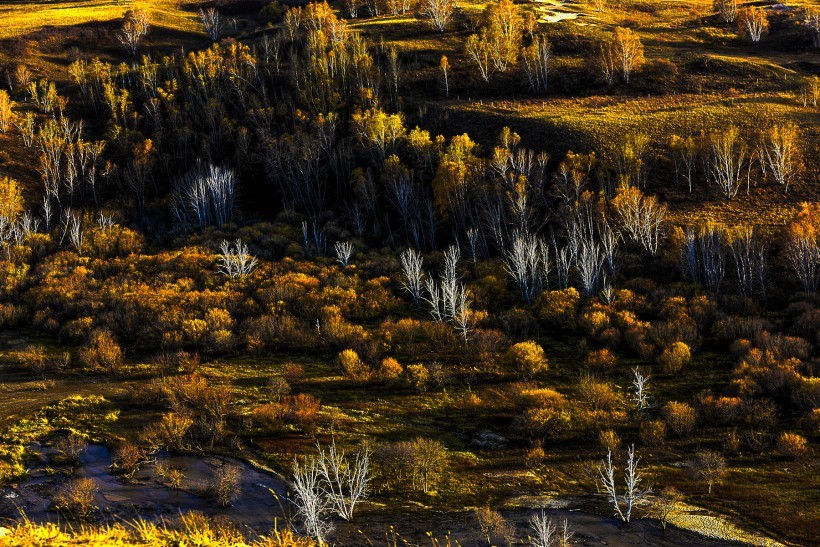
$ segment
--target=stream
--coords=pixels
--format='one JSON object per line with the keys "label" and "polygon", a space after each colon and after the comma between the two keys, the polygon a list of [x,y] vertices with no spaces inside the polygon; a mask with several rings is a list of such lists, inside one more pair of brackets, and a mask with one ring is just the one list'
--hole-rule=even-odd
{"label": "stream", "polygon": [[[250,538],[270,532],[276,518],[281,523],[285,514],[294,512],[285,501],[288,483],[279,476],[259,470],[240,460],[218,456],[174,455],[160,451],[127,482],[111,472],[112,454],[105,446],[91,444],[81,458],[81,465],[74,470],[73,478],[93,478],[99,489],[95,496],[98,518],[103,521],[133,521],[138,517],[157,522],[172,519],[183,512],[196,511],[212,516],[223,516],[232,520]],[[459,545],[465,547],[485,546],[486,542],[471,511],[441,512],[416,508],[380,510],[364,504],[352,522],[337,521],[331,543],[348,546],[394,545],[432,545],[428,533],[439,540],[437,545]],[[713,546],[734,544],[708,538],[671,526],[665,532],[656,521],[640,520],[626,526],[614,518],[561,508],[549,510],[549,514],[559,526],[566,519],[574,534],[576,544],[621,546],[650,545],[670,546],[677,545]],[[51,449],[34,444],[31,450],[42,455],[41,462],[31,465],[29,476],[20,483],[0,489],[0,525],[24,515],[33,522],[66,521],[60,513],[50,508],[52,496],[68,479],[66,466],[52,469],[48,465]],[[201,485],[227,465],[235,466],[240,470],[241,494],[228,508],[221,508],[212,500],[200,495]],[[516,538],[526,543],[529,531],[528,521],[538,510],[517,509],[500,512],[514,528]],[[184,476],[178,489],[171,489],[156,476],[156,466],[160,463],[182,469]],[[388,541],[392,530],[398,534],[396,541]],[[271,492],[280,496],[281,504]]]}

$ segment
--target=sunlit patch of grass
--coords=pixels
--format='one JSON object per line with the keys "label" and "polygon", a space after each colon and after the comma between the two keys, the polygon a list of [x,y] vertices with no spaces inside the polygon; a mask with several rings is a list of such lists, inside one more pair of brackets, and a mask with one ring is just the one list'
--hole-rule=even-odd
{"label": "sunlit patch of grass", "polygon": [[70,26],[93,22],[108,21],[121,18],[126,10],[135,7],[146,9],[151,14],[154,25],[189,31],[198,30],[199,26],[195,12],[183,9],[188,2],[184,0],[103,0],[91,1],[69,0],[58,2],[36,2],[30,1],[7,3],[0,7],[0,17],[3,21],[0,31],[0,39],[23,35],[48,26],[59,27]]}

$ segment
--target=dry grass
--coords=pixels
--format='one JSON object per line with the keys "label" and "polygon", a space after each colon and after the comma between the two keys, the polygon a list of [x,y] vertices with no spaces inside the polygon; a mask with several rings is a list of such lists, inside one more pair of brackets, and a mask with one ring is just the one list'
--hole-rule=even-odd
{"label": "dry grass", "polygon": [[199,23],[195,12],[184,9],[189,0],[72,0],[60,2],[44,2],[22,1],[3,2],[0,6],[0,20],[4,21],[0,29],[0,39],[25,35],[46,27],[63,27],[119,19],[126,10],[133,7],[140,7],[150,12],[154,25],[188,31],[199,30]]}

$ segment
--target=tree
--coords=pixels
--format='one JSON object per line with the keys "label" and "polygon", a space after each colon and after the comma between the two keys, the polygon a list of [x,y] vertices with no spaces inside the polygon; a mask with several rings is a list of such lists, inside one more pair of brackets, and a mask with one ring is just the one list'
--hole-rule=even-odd
{"label": "tree", "polygon": [[474,514],[477,523],[482,535],[486,538],[488,546],[491,547],[494,545],[493,538],[499,538],[509,543],[514,537],[515,529],[499,512],[487,507],[474,509]]}
{"label": "tree", "polygon": [[336,261],[340,263],[342,267],[346,267],[348,264],[350,259],[353,254],[354,250],[352,243],[348,242],[342,242],[338,241],[334,243],[334,252],[336,256]]}
{"label": "tree", "polygon": [[719,15],[725,23],[731,23],[736,20],[738,9],[738,0],[713,0],[713,8]]}
{"label": "tree", "polygon": [[450,65],[446,56],[442,55],[439,66],[441,70],[444,83],[446,96],[449,97],[449,77]]}
{"label": "tree", "polygon": [[696,476],[704,481],[708,484],[708,493],[711,494],[713,485],[722,483],[728,472],[726,462],[722,455],[713,451],[703,451],[698,453],[693,466]]}
{"label": "tree", "polygon": [[199,12],[200,18],[203,24],[204,29],[212,41],[217,41],[221,35],[222,29],[222,23],[219,11],[213,7],[205,9],[200,9]]}
{"label": "tree", "polygon": [[731,199],[736,196],[741,186],[745,168],[747,179],[747,193],[751,168],[751,158],[748,145],[736,126],[730,126],[725,129],[713,131],[709,136],[707,161],[709,178],[715,183],[727,199]]}
{"label": "tree", "polygon": [[793,269],[805,292],[812,293],[816,292],[820,286],[820,206],[816,203],[803,203],[799,212],[786,229],[786,240],[785,253],[789,264]]}
{"label": "tree", "polygon": [[759,43],[763,35],[768,32],[769,24],[767,13],[763,8],[757,7],[747,7],[738,11],[737,18],[740,35],[747,37],[753,43]]}
{"label": "tree", "polygon": [[520,8],[510,0],[497,0],[487,5],[483,15],[483,23],[486,34],[482,35],[486,42],[495,69],[502,73],[517,62],[523,30],[524,21],[520,13]]}
{"label": "tree", "polygon": [[628,28],[622,27],[617,27],[612,38],[603,44],[600,49],[598,63],[605,80],[611,85],[614,81],[615,73],[619,71],[625,84],[629,83],[632,72],[644,64],[645,60],[643,46],[638,35]]}
{"label": "tree", "polygon": [[649,375],[644,376],[640,371],[637,365],[633,370],[633,381],[632,385],[634,390],[632,399],[638,409],[642,411],[647,408],[649,404],[648,399],[648,393]]}
{"label": "tree", "polygon": [[664,236],[664,224],[667,213],[667,207],[660,203],[655,196],[645,196],[638,188],[632,186],[620,188],[611,203],[616,219],[618,228],[627,240],[648,254],[653,255],[657,253]]}
{"label": "tree", "polygon": [[569,528],[566,518],[560,531],[549,516],[543,510],[540,513],[532,516],[529,521],[530,527],[532,534],[529,538],[529,544],[533,547],[569,547],[573,544],[572,540],[573,534]]}
{"label": "tree", "polygon": [[235,170],[229,167],[198,163],[195,167],[182,176],[175,184],[176,188],[175,214],[178,220],[184,224],[195,221],[201,229],[211,225],[220,226],[231,221],[233,217],[235,199],[237,192],[237,175]]}
{"label": "tree", "polygon": [[333,529],[333,524],[328,520],[333,506],[332,500],[324,492],[322,486],[323,475],[320,463],[317,458],[306,458],[301,466],[298,461],[294,459],[294,479],[293,483],[294,491],[293,503],[295,504],[297,517],[301,520],[305,533],[316,540],[321,544],[325,542],[327,536]]}
{"label": "tree", "polygon": [[23,199],[22,188],[16,180],[8,177],[0,177],[0,218],[9,223],[16,221],[17,217],[23,210]]}
{"label": "tree", "polygon": [[546,243],[538,238],[525,233],[515,233],[511,244],[505,251],[505,268],[516,284],[524,299],[529,305],[547,287],[548,277],[550,270],[549,249]]}
{"label": "tree", "polygon": [[425,275],[423,269],[423,258],[419,252],[409,248],[400,254],[400,259],[402,266],[402,274],[403,276],[402,287],[411,297],[415,306],[419,307],[421,302],[422,294],[422,288]]}
{"label": "tree", "polygon": [[805,17],[805,24],[809,31],[813,44],[815,48],[820,48],[820,10],[814,9],[807,9]]}
{"label": "tree", "polygon": [[220,246],[220,253],[218,263],[218,271],[231,279],[247,276],[257,267],[257,260],[249,252],[246,244],[238,239],[232,243],[227,240],[223,240]]}
{"label": "tree", "polygon": [[325,453],[321,445],[317,445],[319,466],[322,479],[324,492],[330,501],[335,512],[342,518],[346,520],[352,520],[356,505],[367,498],[370,488],[370,450],[365,446],[357,452],[353,458],[348,458],[343,450],[337,450],[334,439]]}
{"label": "tree", "polygon": [[132,56],[135,55],[139,46],[149,31],[150,27],[150,17],[146,11],[138,8],[125,11],[123,26],[116,36],[119,41],[123,46]]}
{"label": "tree", "polygon": [[0,90],[0,132],[5,133],[14,122],[15,118],[14,117],[13,108],[15,104],[10,97],[8,91],[4,90]]}
{"label": "tree", "polygon": [[787,193],[791,182],[802,172],[802,138],[799,128],[794,124],[789,123],[781,125],[774,125],[761,133],[760,146],[762,150],[762,164],[764,171],[769,171],[777,184],[784,186]]}
{"label": "tree", "polygon": [[485,32],[480,35],[476,34],[470,35],[465,43],[465,50],[468,55],[474,62],[478,68],[481,76],[484,81],[489,82],[491,72],[490,57],[490,49],[486,39]]}
{"label": "tree", "polygon": [[618,495],[615,477],[615,468],[612,462],[612,451],[608,450],[607,459],[600,464],[598,471],[602,482],[616,515],[624,522],[629,523],[632,517],[632,511],[638,505],[644,503],[647,496],[652,490],[641,488],[642,475],[637,468],[641,458],[636,458],[633,444],[628,450],[626,466],[624,477],[625,484],[623,495]]}
{"label": "tree", "polygon": [[674,514],[678,512],[678,506],[683,500],[683,495],[673,487],[664,487],[659,493],[651,502],[649,513],[652,517],[658,519],[664,530]]}
{"label": "tree", "polygon": [[765,263],[766,247],[760,236],[758,227],[754,225],[740,225],[727,232],[728,245],[734,262],[738,285],[741,294],[748,296],[765,292],[765,285],[766,267]]}
{"label": "tree", "polygon": [[682,170],[688,186],[688,192],[692,192],[693,179],[700,151],[700,144],[698,140],[691,136],[684,138],[674,135],[670,138],[669,147],[673,153],[676,171],[676,182],[679,177]]}
{"label": "tree", "polygon": [[456,5],[456,0],[420,0],[419,13],[424,17],[428,19],[431,26],[440,32],[443,32],[453,16]]}
{"label": "tree", "polygon": [[530,87],[533,92],[546,92],[548,85],[548,81],[551,56],[551,45],[546,36],[535,35],[532,40],[532,44],[522,49],[522,55],[523,69]]}

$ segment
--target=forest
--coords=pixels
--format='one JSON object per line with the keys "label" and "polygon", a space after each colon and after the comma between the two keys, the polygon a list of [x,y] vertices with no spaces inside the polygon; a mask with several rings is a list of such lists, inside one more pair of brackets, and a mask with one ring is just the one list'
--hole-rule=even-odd
{"label": "forest", "polygon": [[820,535],[820,25],[820,6],[810,0],[788,2],[727,0],[273,0],[9,0],[0,9],[0,546],[322,546],[814,545]]}

